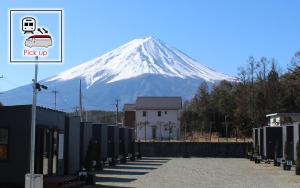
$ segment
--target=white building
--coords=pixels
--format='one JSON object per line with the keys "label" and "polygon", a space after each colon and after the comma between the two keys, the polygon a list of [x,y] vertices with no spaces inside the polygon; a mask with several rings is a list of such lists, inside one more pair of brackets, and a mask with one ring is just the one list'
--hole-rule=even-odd
{"label": "white building", "polygon": [[282,154],[284,158],[286,157],[285,150],[286,144],[289,144],[292,149],[290,152],[289,156],[294,158],[292,159],[295,160],[296,158],[296,144],[297,144],[299,140],[300,130],[300,113],[272,113],[274,114],[269,114],[265,116],[270,119],[269,120],[268,125],[272,127],[282,127],[282,150],[283,154]]}
{"label": "white building", "polygon": [[288,124],[291,124],[295,122],[299,122],[300,120],[300,113],[272,113],[274,114],[269,114],[265,116],[269,119],[268,127],[269,126],[280,126]]}
{"label": "white building", "polygon": [[[180,117],[182,106],[182,101],[181,97],[138,97],[134,106],[135,114],[136,138],[142,140],[165,140],[172,139],[172,140],[180,138]],[[124,110],[126,111],[126,106]]]}

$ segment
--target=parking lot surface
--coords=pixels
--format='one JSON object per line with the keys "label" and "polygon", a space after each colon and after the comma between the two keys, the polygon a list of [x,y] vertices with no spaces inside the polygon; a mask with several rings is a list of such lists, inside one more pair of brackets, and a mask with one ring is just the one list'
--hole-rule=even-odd
{"label": "parking lot surface", "polygon": [[115,167],[109,167],[98,173],[96,179],[97,187],[109,187],[113,188],[124,187],[159,188],[243,188],[300,188],[300,176],[296,176],[294,167],[291,171],[285,171],[280,167],[274,167],[273,164],[256,164],[246,159],[218,158],[142,158],[144,159],[124,164],[119,164]]}

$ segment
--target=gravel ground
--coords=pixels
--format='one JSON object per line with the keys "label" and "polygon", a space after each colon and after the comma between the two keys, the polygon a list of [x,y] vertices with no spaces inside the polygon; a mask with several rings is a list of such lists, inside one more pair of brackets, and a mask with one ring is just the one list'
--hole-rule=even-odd
{"label": "gravel ground", "polygon": [[293,168],[292,171],[283,171],[281,167],[275,167],[271,164],[256,164],[246,159],[212,158],[145,158],[136,162],[128,162],[127,164],[105,169],[104,171],[97,174],[97,184],[101,187],[122,187],[169,188],[193,188],[191,187],[200,188],[287,188],[300,188],[300,176],[296,176]]}

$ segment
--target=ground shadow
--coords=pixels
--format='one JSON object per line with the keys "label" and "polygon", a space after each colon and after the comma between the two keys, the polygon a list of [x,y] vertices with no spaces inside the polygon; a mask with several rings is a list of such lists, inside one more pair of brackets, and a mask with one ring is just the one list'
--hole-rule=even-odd
{"label": "ground shadow", "polygon": [[143,163],[128,163],[128,165],[129,165],[136,166],[134,165],[139,166],[160,166],[164,164],[156,163],[149,163],[145,162]]}
{"label": "ground shadow", "polygon": [[130,169],[145,170],[154,170],[158,168],[153,167],[149,167],[135,166],[127,166],[123,165],[125,166],[119,166],[109,167],[109,169]]}
{"label": "ground shadow", "polygon": [[[156,158],[148,157],[144,157],[140,160],[153,160],[166,161],[172,160],[173,159],[167,158]],[[138,159],[138,161],[139,161],[139,160]]]}
{"label": "ground shadow", "polygon": [[133,187],[128,187],[122,186],[118,186],[104,185],[93,185],[92,188],[135,188]]}
{"label": "ground shadow", "polygon": [[95,180],[96,184],[97,182],[101,184],[101,182],[112,182],[123,183],[127,183],[137,180],[134,178],[126,178],[110,177],[96,177]]}
{"label": "ground shadow", "polygon": [[98,172],[98,174],[106,174],[121,175],[144,175],[148,173],[149,172],[145,172],[129,171],[120,171],[107,169],[103,169],[105,170]]}
{"label": "ground shadow", "polygon": [[166,160],[162,161],[164,160],[159,161],[161,160],[149,160],[151,159],[147,160],[142,160],[144,159],[137,161],[138,162],[143,162],[156,163],[165,163],[169,162]]}

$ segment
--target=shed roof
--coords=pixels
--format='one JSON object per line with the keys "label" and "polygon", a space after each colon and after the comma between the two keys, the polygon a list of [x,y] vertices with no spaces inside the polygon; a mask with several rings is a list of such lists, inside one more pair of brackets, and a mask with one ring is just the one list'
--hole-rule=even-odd
{"label": "shed roof", "polygon": [[271,114],[267,114],[266,117],[282,116],[300,116],[300,113],[275,113]]}

